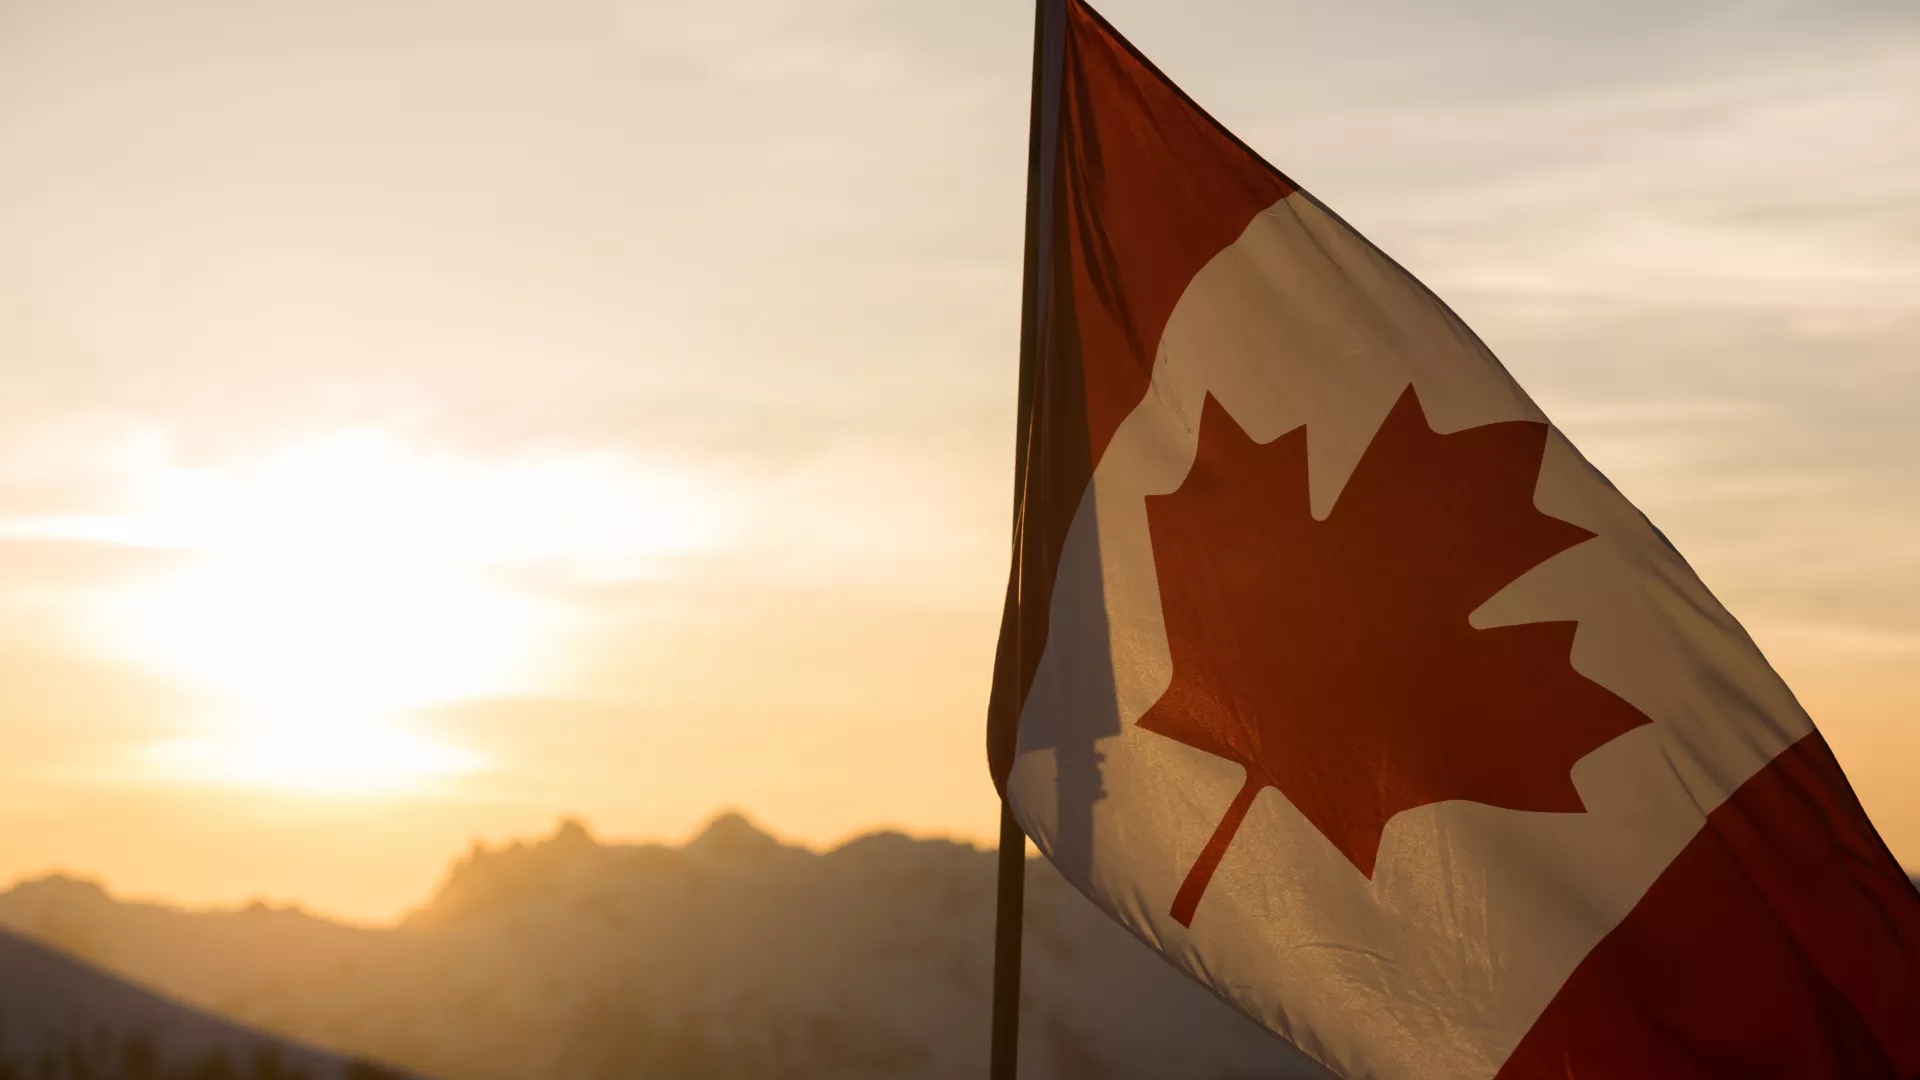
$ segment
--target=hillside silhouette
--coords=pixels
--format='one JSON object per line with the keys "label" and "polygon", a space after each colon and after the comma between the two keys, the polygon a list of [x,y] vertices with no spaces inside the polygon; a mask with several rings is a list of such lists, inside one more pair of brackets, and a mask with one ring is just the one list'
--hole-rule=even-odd
{"label": "hillside silhouette", "polygon": [[224,1022],[124,982],[58,950],[0,930],[0,1080],[404,1080],[399,1074],[368,1063],[334,1056]]}
{"label": "hillside silhouette", "polygon": [[[875,833],[823,854],[782,844],[737,815],[723,815],[684,847],[601,843],[572,820],[538,841],[475,847],[452,867],[431,900],[390,929],[349,928],[284,907],[192,912],[116,900],[96,884],[56,876],[20,884],[0,896],[0,924],[198,1007],[280,1035],[395,1064],[442,1080],[799,1078],[976,1079],[985,1073],[995,856],[964,844]],[[1022,1040],[1023,1080],[1322,1077],[1303,1057],[1178,974],[1037,861],[1030,863]]]}

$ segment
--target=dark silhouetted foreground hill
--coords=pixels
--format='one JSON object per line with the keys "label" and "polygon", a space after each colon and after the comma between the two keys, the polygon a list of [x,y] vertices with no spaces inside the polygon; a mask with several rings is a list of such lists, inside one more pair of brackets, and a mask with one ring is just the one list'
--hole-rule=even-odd
{"label": "dark silhouetted foreground hill", "polygon": [[0,1080],[402,1080],[396,1073],[288,1043],[209,1016],[123,982],[68,955],[10,933],[0,932]]}
{"label": "dark silhouetted foreground hill", "polygon": [[[391,930],[349,929],[285,909],[192,913],[115,901],[94,886],[57,878],[24,884],[0,896],[0,924],[57,943],[119,973],[251,1024],[404,1066],[446,1080],[721,1080],[725,1078],[874,1078],[878,1080],[976,1080],[985,1074],[994,890],[994,855],[963,845],[880,833],[822,855],[782,845],[737,816],[724,816],[684,848],[600,844],[573,822],[538,843],[475,849],[454,867],[432,901]],[[1036,861],[1029,876],[1022,1080],[1115,1080],[1320,1077],[1301,1057],[1172,970]]]}

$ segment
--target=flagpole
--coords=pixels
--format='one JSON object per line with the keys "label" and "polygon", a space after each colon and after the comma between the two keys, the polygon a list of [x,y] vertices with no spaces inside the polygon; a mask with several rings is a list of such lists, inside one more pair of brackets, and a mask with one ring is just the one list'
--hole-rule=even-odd
{"label": "flagpole", "polygon": [[1023,917],[1026,837],[1003,799],[1001,808],[990,1058],[990,1080],[1015,1080],[1016,1075]]}
{"label": "flagpole", "polygon": [[[1047,274],[1053,156],[1065,35],[1066,0],[1036,0],[1035,10],[1024,233],[1019,389],[1017,409],[1015,520],[1017,537],[1022,508],[1033,402],[1038,373],[1042,287]],[[1016,1080],[1027,838],[1003,794],[1001,807],[997,871],[997,895],[991,1015],[990,1080]]]}

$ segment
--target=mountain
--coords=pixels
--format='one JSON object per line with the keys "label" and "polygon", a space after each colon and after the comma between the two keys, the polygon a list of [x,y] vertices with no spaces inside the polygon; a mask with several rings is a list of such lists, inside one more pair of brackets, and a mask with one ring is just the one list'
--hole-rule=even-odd
{"label": "mountain", "polygon": [[212,1017],[124,982],[61,952],[10,933],[0,932],[0,1080],[401,1080],[397,1073],[282,1041]]}
{"label": "mountain", "polygon": [[[782,844],[737,815],[724,815],[684,847],[600,843],[575,821],[537,841],[471,849],[426,904],[390,929],[351,928],[280,907],[194,913],[117,901],[96,886],[57,877],[21,884],[0,896],[0,925],[42,938],[128,977],[263,1029],[397,1063],[444,1080],[717,1080],[721,1078],[872,1078],[876,1080],[976,1080],[985,1074],[994,897],[994,854],[961,844],[876,833],[822,854]],[[1022,1080],[1322,1077],[1305,1059],[1174,971],[1036,860],[1029,867],[1022,1028]]]}

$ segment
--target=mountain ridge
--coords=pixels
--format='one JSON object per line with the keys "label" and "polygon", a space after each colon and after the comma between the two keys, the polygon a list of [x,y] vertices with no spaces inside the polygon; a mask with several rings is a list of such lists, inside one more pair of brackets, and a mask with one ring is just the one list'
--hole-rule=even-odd
{"label": "mountain ridge", "polygon": [[[347,927],[295,909],[265,906],[193,911],[116,900],[97,884],[39,878],[0,893],[0,926],[36,936],[189,1003],[288,1036],[373,1057],[446,1080],[761,1077],[963,1078],[985,1074],[995,854],[961,842],[873,832],[822,852],[783,843],[738,814],[722,814],[683,845],[605,843],[572,818],[537,839],[475,845],[455,860],[424,902],[390,927]],[[1216,1001],[1099,912],[1039,859],[1029,866],[1022,1056],[1025,1080],[1299,1077],[1322,1075],[1288,1046]]]}

